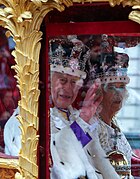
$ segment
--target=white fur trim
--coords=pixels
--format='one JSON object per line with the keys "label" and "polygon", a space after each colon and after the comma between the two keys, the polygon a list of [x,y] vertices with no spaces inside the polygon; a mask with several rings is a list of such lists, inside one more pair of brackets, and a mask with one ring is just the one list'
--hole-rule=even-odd
{"label": "white fur trim", "polygon": [[64,73],[75,76],[79,77],[83,79],[87,78],[86,77],[86,72],[76,69],[72,69],[69,67],[64,67],[60,65],[50,65],[50,70],[53,71]]}
{"label": "white fur trim", "polygon": [[114,45],[114,51],[119,53],[123,53],[128,54],[126,52],[126,48],[115,47]]}
{"label": "white fur trim", "polygon": [[[88,179],[98,179],[98,177],[96,175],[95,170],[90,164],[80,142],[77,139],[70,127],[64,127],[60,132],[56,133],[54,138],[55,142],[55,146],[53,143],[53,141],[52,140],[51,148],[52,148],[51,152],[55,151],[53,150],[57,151],[57,155],[56,153],[52,153],[52,157],[55,163],[61,168],[62,167],[66,172],[69,177],[69,179],[73,179],[77,178],[81,176],[85,176],[87,173]],[[63,165],[59,162],[63,162],[64,165]],[[58,154],[59,158],[57,156]],[[59,171],[62,172],[62,171],[63,170]],[[59,166],[61,165],[61,167]],[[60,173],[59,174],[60,176]]]}
{"label": "white fur trim", "polygon": [[127,76],[108,76],[100,78],[101,84],[108,83],[121,82],[128,84],[130,82],[130,78]]}
{"label": "white fur trim", "polygon": [[5,149],[5,153],[12,156],[18,156],[19,154],[19,152],[21,148],[21,134],[20,123],[16,117],[19,113],[19,108],[17,107],[13,114],[8,120],[4,128],[4,137]]}

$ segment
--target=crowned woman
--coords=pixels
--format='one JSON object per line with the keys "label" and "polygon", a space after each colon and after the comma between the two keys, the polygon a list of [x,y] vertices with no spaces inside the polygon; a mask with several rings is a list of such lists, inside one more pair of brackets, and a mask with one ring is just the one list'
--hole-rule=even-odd
{"label": "crowned woman", "polygon": [[[106,156],[110,161],[116,172],[117,172],[121,179],[128,179],[133,178],[131,175],[131,166],[132,150],[128,142],[118,125],[115,117],[117,113],[122,107],[124,101],[128,95],[126,87],[130,80],[127,74],[128,63],[129,59],[128,55],[121,53],[115,52],[114,51],[107,53],[103,53],[101,56],[100,65],[98,61],[98,71],[92,73],[92,79],[90,75],[90,79],[88,82],[88,86],[92,85],[97,78],[100,79],[101,83],[100,93],[103,98],[99,108],[96,112],[96,119],[98,120],[98,124],[96,130],[101,145],[106,154]],[[99,162],[97,157],[93,159],[94,166],[98,169],[101,167],[100,160]],[[93,144],[91,144],[90,147],[92,156],[94,153]],[[105,64],[108,68],[103,68]],[[120,61],[120,56],[121,58],[121,64]],[[109,61],[107,60],[109,56]],[[106,172],[106,170],[103,171]]]}

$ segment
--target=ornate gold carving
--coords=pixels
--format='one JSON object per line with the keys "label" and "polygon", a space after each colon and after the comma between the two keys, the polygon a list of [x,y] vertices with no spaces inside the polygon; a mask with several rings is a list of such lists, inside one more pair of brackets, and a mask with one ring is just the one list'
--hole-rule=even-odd
{"label": "ornate gold carving", "polygon": [[120,5],[122,2],[122,4],[124,7],[127,6],[132,6],[132,9],[136,9],[129,14],[129,19],[134,21],[140,24],[140,1],[138,0],[109,0],[111,6]]}
{"label": "ornate gold carving", "polygon": [[[2,162],[3,159],[0,159],[0,168],[7,168],[8,172],[12,172],[11,176],[13,177],[16,168],[18,171],[15,176],[16,179],[23,179],[27,178],[30,179],[34,179],[38,178],[37,153],[38,137],[37,133],[38,129],[38,101],[40,93],[38,88],[39,80],[39,55],[41,46],[40,42],[42,34],[40,30],[40,26],[45,15],[51,10],[56,9],[62,12],[66,7],[72,6],[75,2],[79,3],[90,2],[94,2],[109,1],[112,6],[122,3],[124,5],[130,5],[135,7],[140,5],[138,0],[74,0],[0,0],[0,4],[5,5],[0,8],[0,24],[7,29],[7,36],[12,36],[16,44],[15,49],[12,54],[15,57],[16,65],[13,67],[17,73],[16,76],[21,95],[21,100],[19,101],[20,113],[18,117],[21,124],[22,138],[22,148],[19,155],[19,160],[6,159],[6,160]],[[129,18],[140,23],[140,17],[139,12],[135,11],[130,14]],[[4,170],[1,169],[0,174],[4,173]],[[10,171],[13,170],[13,172]]]}
{"label": "ornate gold carving", "polygon": [[25,179],[25,177],[23,177],[18,171],[15,175],[15,179]]}
{"label": "ornate gold carving", "polygon": [[132,8],[137,10],[132,11],[129,15],[129,19],[130,19],[140,24],[140,3],[139,1],[139,5],[133,6]]}
{"label": "ornate gold carving", "polygon": [[15,178],[15,174],[17,170],[12,169],[0,168],[0,178],[3,179],[14,179]]}
{"label": "ornate gold carving", "polygon": [[7,159],[1,158],[0,161],[0,178],[3,179],[14,179],[15,177],[15,173],[18,171],[20,171],[19,167],[19,163],[17,159]]}

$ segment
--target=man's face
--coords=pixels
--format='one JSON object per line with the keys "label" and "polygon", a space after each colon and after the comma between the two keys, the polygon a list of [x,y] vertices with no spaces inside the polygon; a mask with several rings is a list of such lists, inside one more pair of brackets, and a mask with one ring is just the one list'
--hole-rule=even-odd
{"label": "man's face", "polygon": [[117,82],[113,83],[105,84],[103,87],[103,97],[102,104],[104,109],[105,107],[107,111],[109,110],[113,112],[114,113],[118,112],[121,109],[122,105],[122,103],[125,96],[126,98],[126,84],[122,82]]}
{"label": "man's face", "polygon": [[53,72],[52,74],[51,81],[51,93],[53,102],[55,106],[61,108],[65,108],[65,109],[74,102],[74,101],[77,96],[79,90],[81,86],[79,83],[79,79],[80,80],[78,77],[70,75],[57,72]]}

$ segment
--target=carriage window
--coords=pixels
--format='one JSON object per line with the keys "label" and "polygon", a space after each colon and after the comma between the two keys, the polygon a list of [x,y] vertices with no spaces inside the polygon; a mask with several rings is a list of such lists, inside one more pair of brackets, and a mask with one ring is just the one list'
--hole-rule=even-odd
{"label": "carriage window", "polygon": [[[59,167],[63,170],[61,167],[69,159],[61,153],[67,153],[68,156],[70,151],[69,145],[77,145],[72,133],[76,135],[77,141],[81,141],[81,149],[79,146],[79,150],[82,150],[92,139],[91,135],[87,137],[83,130],[89,131],[79,122],[81,119],[92,126],[95,125],[94,127],[90,127],[88,130],[94,134],[95,127],[97,130],[100,143],[105,152],[116,171],[121,176],[128,176],[131,174],[130,169],[132,150],[139,158],[140,145],[139,147],[140,138],[139,131],[140,117],[139,113],[140,109],[139,93],[140,88],[138,83],[139,79],[139,72],[138,68],[140,60],[139,55],[140,57],[140,37],[134,33],[132,36],[117,34],[87,34],[85,35],[66,35],[49,37],[49,52],[50,78],[50,97],[51,107],[50,111],[51,145],[51,152],[53,164],[57,163],[58,157],[59,156],[63,163]],[[125,168],[125,172],[121,173],[118,169],[120,165],[117,160],[124,163]],[[126,157],[126,159],[115,159],[114,156],[119,154]],[[78,152],[73,150],[73,156]],[[109,136],[108,140],[105,136]],[[76,164],[82,165],[80,162]],[[55,171],[51,173],[54,175]]]}

